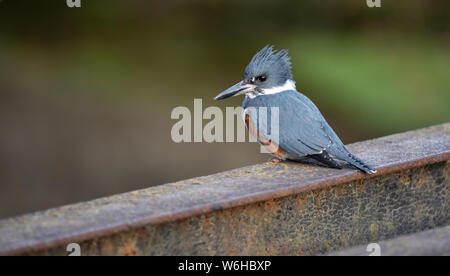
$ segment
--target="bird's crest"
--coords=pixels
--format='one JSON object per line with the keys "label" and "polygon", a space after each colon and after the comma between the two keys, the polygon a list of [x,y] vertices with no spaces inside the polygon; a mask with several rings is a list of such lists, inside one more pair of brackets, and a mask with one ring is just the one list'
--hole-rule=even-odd
{"label": "bird's crest", "polygon": [[291,63],[290,58],[288,55],[288,49],[283,49],[279,51],[274,51],[272,45],[267,45],[258,52],[254,56],[246,68],[243,76],[250,75],[254,75],[262,73],[265,71],[272,72],[276,72],[282,76],[288,79],[292,79],[291,68]]}

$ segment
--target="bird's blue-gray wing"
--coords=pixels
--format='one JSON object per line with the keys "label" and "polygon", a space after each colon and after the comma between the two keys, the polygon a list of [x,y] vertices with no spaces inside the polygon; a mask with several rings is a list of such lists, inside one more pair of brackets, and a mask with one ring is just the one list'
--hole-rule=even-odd
{"label": "bird's blue-gray wing", "polygon": [[280,133],[282,133],[279,146],[287,151],[291,154],[298,155],[308,155],[321,153],[333,144],[332,139],[327,133],[326,128],[329,128],[323,117],[315,105],[307,98],[301,94],[297,93],[291,93],[289,100],[284,102],[284,104],[280,106]]}
{"label": "bird's blue-gray wing", "polygon": [[[278,107],[279,111],[279,138],[278,145],[290,154],[294,156],[302,156],[316,154],[320,153],[336,143],[342,144],[337,136],[325,120],[315,105],[305,96],[295,91],[290,91],[277,94],[262,96],[258,103],[256,103],[257,106]],[[258,124],[258,130],[264,137],[264,133],[271,133],[271,123],[266,124]],[[270,107],[267,116],[270,119]],[[258,114],[253,114],[253,121]]]}

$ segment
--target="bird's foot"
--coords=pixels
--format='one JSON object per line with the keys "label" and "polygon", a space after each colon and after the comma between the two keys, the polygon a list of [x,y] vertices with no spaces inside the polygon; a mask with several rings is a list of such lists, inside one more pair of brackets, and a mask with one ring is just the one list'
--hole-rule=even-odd
{"label": "bird's foot", "polygon": [[272,158],[268,160],[273,163],[279,163],[283,161],[279,158],[277,157],[276,157],[272,157]]}

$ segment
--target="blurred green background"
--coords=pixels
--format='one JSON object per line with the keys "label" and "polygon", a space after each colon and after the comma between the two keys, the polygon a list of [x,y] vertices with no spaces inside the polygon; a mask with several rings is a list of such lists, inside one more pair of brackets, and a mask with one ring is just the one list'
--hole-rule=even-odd
{"label": "blurred green background", "polygon": [[450,120],[450,2],[418,0],[382,1],[382,8],[367,8],[365,0],[283,1],[156,1],[132,0],[126,1],[82,0],[82,8],[67,8],[65,0],[40,1],[4,0],[0,2],[0,217],[4,217],[217,172],[268,160],[269,156],[260,154],[256,143],[173,143],[170,136],[171,127],[177,121],[169,119],[172,109],[177,106],[188,106],[192,111],[194,98],[203,98],[203,106],[240,106],[242,97],[215,103],[211,97],[240,80],[244,68],[254,53],[268,43],[278,48],[289,48],[293,63],[293,72],[298,88],[315,102],[345,143],[362,140],[445,122]]}

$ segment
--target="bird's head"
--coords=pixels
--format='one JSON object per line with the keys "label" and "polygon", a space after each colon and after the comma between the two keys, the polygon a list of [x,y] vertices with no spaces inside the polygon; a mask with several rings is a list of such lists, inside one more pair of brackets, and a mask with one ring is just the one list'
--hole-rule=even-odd
{"label": "bird's head", "polygon": [[242,81],[225,90],[215,97],[215,100],[219,100],[242,94],[253,93],[263,94],[271,92],[283,87],[291,87],[295,85],[292,79],[290,58],[288,56],[288,51],[284,49],[277,52],[273,50],[273,46],[266,46],[257,53],[255,55],[245,69]]}

